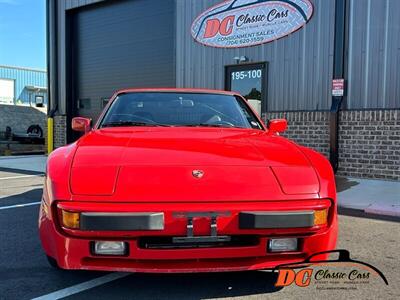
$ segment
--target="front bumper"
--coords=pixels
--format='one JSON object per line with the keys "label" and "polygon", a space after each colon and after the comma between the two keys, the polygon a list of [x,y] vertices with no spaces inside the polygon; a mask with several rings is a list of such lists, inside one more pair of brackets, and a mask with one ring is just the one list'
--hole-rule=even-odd
{"label": "front bumper", "polygon": [[[56,259],[60,267],[66,269],[78,269],[143,272],[207,272],[252,270],[273,268],[279,264],[299,262],[308,256],[317,252],[335,249],[337,234],[336,208],[330,200],[310,200],[308,201],[295,201],[236,203],[155,203],[151,204],[129,203],[94,203],[69,201],[55,202],[47,214],[42,210],[39,223],[41,240],[46,254]],[[229,237],[253,237],[257,241],[247,244],[216,244],[199,247],[143,247],[143,239],[158,239],[173,238],[184,239],[189,236],[196,237],[224,236]],[[127,242],[129,253],[124,257],[97,256],[92,253],[92,243],[99,240],[114,240]],[[274,237],[295,237],[299,239],[299,249],[294,252],[272,253],[267,250],[268,240]],[[60,209],[84,213],[83,222],[79,230],[71,230],[62,227],[59,220]],[[321,209],[329,207],[328,225],[312,226],[309,211]],[[110,215],[118,219],[118,222],[106,222]],[[192,217],[192,227],[188,226],[188,217]],[[292,217],[282,216],[282,212],[289,213]]]}

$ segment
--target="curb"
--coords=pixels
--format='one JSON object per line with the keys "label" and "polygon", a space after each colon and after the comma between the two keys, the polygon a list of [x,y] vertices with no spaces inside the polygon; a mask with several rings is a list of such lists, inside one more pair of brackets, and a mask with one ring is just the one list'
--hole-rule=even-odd
{"label": "curb", "polygon": [[[359,209],[351,208],[340,206],[338,206],[338,214],[341,215],[371,219],[381,220],[386,221],[399,222],[400,224],[400,216],[395,216],[391,214],[390,214],[386,211],[374,211],[376,210],[367,211],[367,209]],[[392,213],[394,212],[389,212]]]}
{"label": "curb", "polygon": [[0,172],[5,172],[21,174],[26,175],[45,175],[45,172],[36,171],[26,170],[17,169],[11,168],[0,167]]}
{"label": "curb", "polygon": [[364,211],[367,213],[383,215],[386,215],[400,218],[400,205],[389,205],[374,203],[367,207]]}

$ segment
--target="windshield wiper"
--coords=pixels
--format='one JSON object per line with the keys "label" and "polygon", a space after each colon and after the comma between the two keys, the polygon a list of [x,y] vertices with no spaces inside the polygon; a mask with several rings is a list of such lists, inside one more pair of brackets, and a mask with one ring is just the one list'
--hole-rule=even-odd
{"label": "windshield wiper", "polygon": [[111,122],[103,124],[102,124],[101,128],[108,127],[123,127],[132,126],[153,127],[151,126],[160,127],[170,127],[169,125],[161,124],[154,122],[146,122],[128,121],[117,121],[115,122]]}
{"label": "windshield wiper", "polygon": [[186,124],[181,126],[188,127],[211,127],[228,128],[235,128],[232,126],[220,124],[211,124],[203,123],[199,123],[197,124]]}

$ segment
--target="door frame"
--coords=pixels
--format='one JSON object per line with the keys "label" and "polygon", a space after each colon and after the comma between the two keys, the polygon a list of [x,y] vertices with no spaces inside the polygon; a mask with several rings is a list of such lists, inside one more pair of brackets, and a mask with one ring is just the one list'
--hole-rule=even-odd
{"label": "door frame", "polygon": [[66,41],[65,46],[65,62],[66,60],[65,68],[66,104],[67,137],[66,138],[68,144],[74,142],[83,135],[73,130],[71,124],[73,118],[79,116],[78,111],[78,104],[76,88],[77,88],[76,79],[77,81],[76,66],[75,62],[76,58],[77,44],[76,38],[77,34],[76,21],[76,15],[79,10],[79,8],[66,11],[65,20],[66,27],[65,32],[65,37]]}
{"label": "door frame", "polygon": [[248,62],[250,63],[245,63],[229,65],[225,65],[225,81],[224,86],[226,91],[231,91],[231,75],[232,70],[237,71],[244,71],[254,69],[262,69],[262,83],[261,92],[262,96],[261,103],[261,115],[267,112],[268,107],[267,102],[268,97],[267,96],[268,74],[268,62]]}

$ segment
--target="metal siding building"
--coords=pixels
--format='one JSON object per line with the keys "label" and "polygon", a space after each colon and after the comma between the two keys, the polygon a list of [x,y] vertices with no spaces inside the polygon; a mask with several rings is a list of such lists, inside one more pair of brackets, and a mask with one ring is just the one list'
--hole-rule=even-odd
{"label": "metal siding building", "polygon": [[46,71],[42,70],[33,69],[8,66],[0,66],[0,80],[10,80],[14,82],[14,89],[13,96],[9,97],[10,99],[0,99],[0,103],[13,104],[34,105],[36,96],[44,96],[44,103],[47,104],[47,75]]}
{"label": "metal siding building", "polygon": [[[173,11],[170,16],[176,16],[164,29],[169,31],[169,38],[174,40],[174,54],[169,50],[169,60],[175,60],[175,74],[170,73],[168,81],[156,85],[162,86],[224,88],[224,66],[233,64],[235,56],[246,56],[253,62],[268,62],[267,103],[268,111],[319,110],[329,110],[331,105],[331,85],[334,49],[334,32],[335,0],[313,0],[314,15],[304,28],[284,38],[258,46],[234,49],[220,49],[204,46],[195,42],[190,34],[190,26],[194,19],[207,8],[222,1],[218,0],[191,1],[187,0],[147,0],[144,8],[154,8],[155,14],[167,1]],[[400,2],[395,0],[352,0],[348,2],[346,61],[347,96],[343,107],[350,109],[398,108],[400,104],[400,57],[400,26],[396,16],[400,11]],[[50,2],[50,9],[57,11],[56,16],[50,14],[51,35],[58,42],[54,46],[57,50],[56,56],[57,64],[57,79],[58,87],[59,109],[62,114],[66,114],[68,73],[69,31],[73,26],[72,20],[79,10],[88,7],[94,11],[99,11],[98,17],[102,18],[100,11],[112,13],[112,6],[124,5],[124,2],[142,2],[143,0],[120,1],[78,0],[58,0],[55,8]],[[130,85],[110,85],[112,90]],[[105,43],[108,32],[112,36],[111,31],[104,31]],[[133,56],[129,62],[140,63]],[[112,78],[117,72],[115,67],[113,73],[108,78]],[[150,29],[143,27],[144,33]],[[144,86],[142,82],[134,86]],[[107,2],[99,6],[98,2]],[[121,32],[121,38],[127,33]]]}
{"label": "metal siding building", "polygon": [[[57,146],[73,141],[77,136],[69,130],[71,118],[78,115],[97,118],[105,101],[118,89],[129,87],[189,87],[220,89],[233,88],[229,76],[234,70],[251,66],[263,69],[261,114],[265,120],[274,117],[286,117],[289,122],[288,136],[300,143],[314,148],[328,156],[335,139],[342,147],[339,151],[339,160],[342,164],[342,174],[358,176],[359,165],[353,162],[363,160],[370,162],[366,172],[376,172],[366,177],[400,178],[400,168],[390,167],[375,168],[377,152],[381,165],[386,160],[395,158],[383,148],[390,144],[397,145],[395,137],[391,141],[379,140],[378,136],[394,136],[399,128],[400,90],[400,24],[397,17],[400,13],[400,0],[310,0],[313,6],[313,15],[304,26],[286,36],[265,44],[233,49],[209,47],[199,43],[192,37],[191,26],[198,16],[223,0],[48,0],[48,54],[50,98],[50,114],[54,118],[57,128],[62,128],[55,140]],[[332,79],[345,79],[345,92],[341,106],[335,108],[335,99],[332,95]],[[364,156],[353,156],[351,151],[353,143],[365,145]],[[337,125],[329,113],[341,107]],[[355,132],[361,137],[356,141],[348,133]],[[378,133],[371,135],[371,126],[375,126]],[[264,1],[258,0],[238,0],[246,3]],[[337,48],[337,41],[342,41],[343,48]],[[371,143],[363,139],[365,135],[370,136]],[[339,77],[336,71],[338,67],[342,71]],[[336,139],[332,127],[336,127]],[[351,140],[347,146],[346,139]]]}
{"label": "metal siding building", "polygon": [[399,20],[400,8],[400,1],[394,0],[349,0],[348,53],[348,68],[347,72],[348,88],[348,94],[346,104],[348,109],[400,108],[400,24]]}

